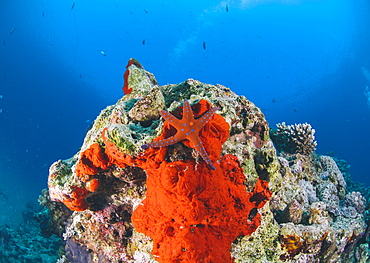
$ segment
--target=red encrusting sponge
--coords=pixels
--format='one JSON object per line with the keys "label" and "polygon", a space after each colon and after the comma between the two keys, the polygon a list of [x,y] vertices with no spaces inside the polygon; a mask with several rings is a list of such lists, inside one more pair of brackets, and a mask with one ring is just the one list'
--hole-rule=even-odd
{"label": "red encrusting sponge", "polygon": [[[145,170],[147,174],[147,187],[146,198],[134,211],[131,218],[135,229],[152,238],[154,242],[153,253],[157,261],[162,263],[191,262],[218,263],[233,262],[230,252],[232,242],[240,235],[249,235],[255,231],[260,224],[260,215],[257,210],[267,202],[271,196],[267,181],[257,179],[253,192],[247,192],[244,184],[245,176],[236,155],[226,154],[221,158],[222,145],[229,136],[229,125],[222,116],[215,113],[199,133],[199,138],[207,152],[214,166],[215,170],[203,160],[188,159],[170,162],[166,160],[167,148],[148,148],[142,156],[133,157],[119,151],[106,135],[106,128],[103,132],[104,149],[98,144],[93,144],[81,154],[81,158],[76,169],[77,173],[81,176],[86,173],[93,175],[113,164],[122,167],[135,165]],[[65,203],[71,210],[80,211],[88,208],[84,201],[88,191],[84,189],[76,189],[76,200]],[[198,104],[192,106],[192,110],[196,119],[201,116],[211,108],[209,102],[202,99]],[[153,141],[160,141],[174,135],[176,131],[169,123],[165,122],[163,128],[163,133]],[[180,142],[190,148],[194,147],[189,141],[185,140]],[[173,114],[181,120],[181,112],[179,108]],[[89,191],[98,189],[98,180],[93,187]]]}

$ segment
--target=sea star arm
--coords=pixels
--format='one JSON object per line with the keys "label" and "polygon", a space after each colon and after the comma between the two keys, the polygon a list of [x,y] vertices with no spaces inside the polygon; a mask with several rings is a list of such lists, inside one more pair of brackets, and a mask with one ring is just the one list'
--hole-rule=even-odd
{"label": "sea star arm", "polygon": [[188,100],[185,100],[183,104],[183,115],[182,122],[191,124],[192,126],[194,123],[194,117],[193,112],[191,108],[190,104]]}
{"label": "sea star arm", "polygon": [[168,112],[164,110],[162,110],[161,112],[160,110],[160,115],[173,126],[175,127],[175,126],[179,125],[181,120],[177,119],[175,116]]}
{"label": "sea star arm", "polygon": [[[175,135],[168,138],[150,143],[145,144],[140,147],[143,149],[147,149],[151,147],[157,148],[161,147],[165,147],[176,143],[184,139],[184,136],[179,136],[179,132],[177,131]],[[169,123],[177,129],[181,124],[180,120],[170,113],[164,110],[162,110],[161,112],[160,110],[160,115]]]}
{"label": "sea star arm", "polygon": [[193,146],[198,153],[200,154],[203,159],[209,166],[212,170],[216,170],[216,169],[213,164],[206,151],[199,137],[193,137],[192,139],[191,137],[191,141],[193,145]]}
{"label": "sea star arm", "polygon": [[209,121],[214,114],[219,108],[217,107],[213,107],[215,108],[212,108],[204,114],[204,115],[200,118],[196,120],[203,124],[204,126]]}
{"label": "sea star arm", "polygon": [[157,141],[154,141],[150,143],[145,144],[140,147],[143,149],[147,149],[153,147],[155,148],[164,147],[174,144],[184,139],[185,138],[177,137],[176,135],[165,139]]}

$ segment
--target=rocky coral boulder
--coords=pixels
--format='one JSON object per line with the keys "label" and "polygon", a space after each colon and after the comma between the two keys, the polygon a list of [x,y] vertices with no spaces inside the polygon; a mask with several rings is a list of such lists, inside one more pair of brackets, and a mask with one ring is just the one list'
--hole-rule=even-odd
{"label": "rocky coral boulder", "polygon": [[[349,258],[355,254],[363,263],[369,258],[368,247],[362,238],[367,227],[363,215],[366,204],[360,193],[347,193],[345,181],[330,159],[312,154],[315,144],[312,139],[300,141],[303,148],[307,146],[309,150],[282,153],[278,156],[269,135],[268,124],[261,110],[243,96],[239,96],[223,85],[210,85],[191,79],[179,84],[159,86],[153,75],[145,70],[138,61],[130,59],[124,77],[124,95],[115,105],[109,106],[101,112],[88,132],[80,150],[68,160],[60,160],[51,165],[48,183],[50,199],[62,203],[74,211],[63,223],[55,219],[64,230],[63,237],[66,242],[66,254],[63,258],[68,260],[75,255],[91,262],[312,262],[334,262]],[[191,137],[186,133],[179,142],[175,139],[181,132],[181,126],[171,125],[171,121],[182,122],[184,126],[201,125],[199,132]],[[303,130],[312,135],[313,131],[305,126]],[[204,117],[205,123],[195,125]],[[61,206],[50,206],[51,210]],[[53,215],[61,214],[54,210]]]}

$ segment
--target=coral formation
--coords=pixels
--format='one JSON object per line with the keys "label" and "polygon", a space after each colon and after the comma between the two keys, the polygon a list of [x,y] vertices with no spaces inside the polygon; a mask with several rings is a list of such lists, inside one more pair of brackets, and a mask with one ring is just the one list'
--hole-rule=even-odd
{"label": "coral formation", "polygon": [[[332,157],[315,155],[314,129],[308,124],[286,125],[282,123],[277,131],[270,133],[279,152],[278,155],[270,137],[268,124],[259,108],[242,96],[237,95],[224,86],[206,84],[190,79],[182,83],[159,86],[152,74],[148,72],[136,60],[130,59],[124,77],[124,95],[115,105],[109,106],[101,112],[88,132],[80,151],[70,159],[57,161],[51,166],[48,181],[49,195],[44,202],[50,209],[53,224],[66,243],[66,251],[59,261],[72,261],[78,258],[92,262],[215,262],[356,262],[367,262],[370,258],[367,239],[370,234],[366,224],[367,202],[359,191],[349,191],[343,174]],[[181,125],[195,123],[202,120],[203,124],[194,129],[194,134],[202,143],[203,151],[192,138],[181,135]],[[74,212],[67,214],[61,202]],[[179,137],[172,143],[173,136]],[[155,145],[162,142],[164,147]]]}
{"label": "coral formation", "polygon": [[[291,260],[295,262],[304,256],[310,258],[308,262],[346,262],[353,254],[363,239],[367,226],[365,222],[363,213],[356,210],[364,211],[364,200],[360,193],[346,193],[346,186],[343,176],[332,158],[328,156],[308,156],[297,154],[295,155],[284,155],[278,159],[282,165],[282,174],[289,183],[281,188],[271,200],[270,206],[280,227],[279,234],[279,240],[286,253],[280,254],[280,260]],[[291,204],[297,200],[300,204],[302,217],[299,222],[295,221],[297,213],[290,213]],[[367,251],[358,262],[365,262],[370,259]],[[283,217],[286,213],[288,216]]]}
{"label": "coral formation", "polygon": [[53,233],[51,229],[47,229],[47,223],[50,218],[49,214],[44,212],[47,210],[41,210],[42,207],[37,205],[37,203],[28,203],[25,211],[22,211],[23,221],[18,228],[13,229],[7,225],[0,225],[0,262],[5,263],[34,262],[56,262],[59,256],[58,253],[62,243],[59,237]]}
{"label": "coral formation", "polygon": [[278,129],[272,133],[272,138],[278,150],[283,152],[292,153],[290,154],[299,153],[305,155],[311,154],[316,148],[317,143],[314,136],[315,131],[310,124],[306,123],[302,123],[291,125],[287,125],[283,122],[277,124]]}

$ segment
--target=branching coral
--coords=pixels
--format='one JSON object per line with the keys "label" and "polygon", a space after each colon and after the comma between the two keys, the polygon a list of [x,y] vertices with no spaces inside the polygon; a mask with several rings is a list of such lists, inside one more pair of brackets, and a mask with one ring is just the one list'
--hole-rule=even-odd
{"label": "branching coral", "polygon": [[315,131],[310,124],[306,123],[302,123],[291,125],[287,125],[283,122],[277,124],[278,129],[272,132],[271,136],[278,150],[281,151],[293,154],[299,153],[304,155],[308,155],[312,153],[316,149],[317,143],[314,136]]}

